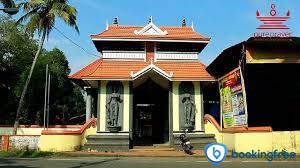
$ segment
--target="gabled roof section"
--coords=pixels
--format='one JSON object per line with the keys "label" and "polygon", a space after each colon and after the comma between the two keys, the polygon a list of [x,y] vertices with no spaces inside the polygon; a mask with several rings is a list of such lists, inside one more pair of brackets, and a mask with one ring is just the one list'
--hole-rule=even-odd
{"label": "gabled roof section", "polygon": [[210,38],[204,36],[194,31],[193,27],[185,26],[157,26],[152,23],[150,23],[145,26],[139,26],[117,25],[112,25],[108,26],[106,30],[98,34],[91,35],[92,41],[177,41],[201,43],[208,43],[210,40]]}
{"label": "gabled roof section", "polygon": [[151,63],[152,62],[138,61],[119,61],[105,60],[101,58],[87,66],[81,70],[69,76],[71,79],[92,80],[134,80],[140,76],[152,70],[163,76],[169,80],[174,81],[214,81],[215,79],[205,70],[206,66],[199,61],[159,61]]}
{"label": "gabled roof section", "polygon": [[167,79],[171,81],[172,75],[173,77],[173,72],[170,72],[169,74],[161,69],[155,65],[151,63],[151,64],[146,67],[135,73],[132,70],[131,72],[131,76],[133,79],[134,80],[138,78],[143,75],[152,70],[159,74]]}
{"label": "gabled roof section", "polygon": [[136,30],[133,32],[137,35],[166,35],[169,33],[165,30],[163,31],[154,24],[153,22],[149,22],[145,27],[140,30]]}

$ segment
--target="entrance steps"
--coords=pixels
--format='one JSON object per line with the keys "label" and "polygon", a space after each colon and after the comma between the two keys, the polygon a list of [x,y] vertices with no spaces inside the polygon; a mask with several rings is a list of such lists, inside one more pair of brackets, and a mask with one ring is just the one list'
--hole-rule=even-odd
{"label": "entrance steps", "polygon": [[128,151],[129,149],[129,140],[128,135],[88,135],[86,138],[87,141],[84,145],[82,149],[85,150],[105,151]]}
{"label": "entrance steps", "polygon": [[[138,152],[141,151],[156,152],[154,151],[161,152],[168,152],[182,150],[181,143],[179,139],[180,134],[175,134],[174,137],[174,145],[172,146],[167,145],[169,144],[153,144],[153,146],[133,146],[132,150],[131,148],[130,150],[129,136],[127,135],[89,135],[86,137],[87,141],[82,148],[83,150],[106,151],[129,151],[134,152],[134,151]],[[194,150],[203,150],[204,147],[208,144],[216,142],[215,135],[213,134],[189,134],[187,135],[191,142]]]}
{"label": "entrance steps", "polygon": [[[215,143],[216,142],[215,135],[213,134],[188,134],[187,136],[190,140],[194,148],[193,149],[203,150],[206,145],[211,143]],[[174,147],[179,150],[182,149],[180,140],[179,139],[180,134],[178,134],[174,136]]]}
{"label": "entrance steps", "polygon": [[172,148],[166,145],[162,144],[157,144],[159,145],[147,146],[133,146],[133,148],[129,150],[132,152],[145,151],[175,151],[175,148]]}

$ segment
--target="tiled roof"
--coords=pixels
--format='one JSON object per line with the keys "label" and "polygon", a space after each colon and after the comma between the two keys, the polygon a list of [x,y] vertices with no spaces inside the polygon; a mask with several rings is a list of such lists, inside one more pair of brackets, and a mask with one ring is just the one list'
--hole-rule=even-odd
{"label": "tiled roof", "polygon": [[133,32],[136,30],[140,31],[139,30],[143,29],[143,26],[131,26],[113,25],[108,27],[108,29],[99,34],[91,35],[92,39],[105,39],[109,38],[116,39],[137,39],[158,40],[180,40],[201,41],[208,41],[211,39],[201,35],[194,31],[192,27],[188,27],[164,26],[158,27],[163,31],[167,30],[168,34],[166,35],[138,35]]}
{"label": "tiled roof", "polygon": [[[150,62],[140,61],[118,61],[104,60],[100,58],[94,62],[77,72],[70,76],[70,78],[75,79],[87,79],[112,80],[116,79],[121,80],[133,80],[131,74],[139,71],[151,64]],[[212,80],[216,80],[205,70],[206,66],[199,61],[159,61],[152,63],[157,67],[169,74],[173,74],[170,80],[196,80],[201,81]]]}

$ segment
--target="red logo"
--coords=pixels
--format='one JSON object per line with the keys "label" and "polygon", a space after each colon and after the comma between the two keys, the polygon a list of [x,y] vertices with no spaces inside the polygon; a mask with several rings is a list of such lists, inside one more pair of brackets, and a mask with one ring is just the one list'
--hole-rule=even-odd
{"label": "red logo", "polygon": [[278,29],[288,29],[290,28],[283,24],[290,18],[290,11],[287,11],[286,16],[277,16],[276,8],[275,4],[273,4],[271,5],[270,16],[260,16],[260,14],[258,10],[256,13],[256,18],[262,22],[262,26],[261,24],[257,29],[269,29],[267,30],[273,29],[271,30]]}
{"label": "red logo", "polygon": [[290,20],[290,11],[288,10],[286,14],[282,16],[278,16],[277,13],[275,4],[272,4],[271,7],[269,14],[271,15],[267,16],[261,16],[259,11],[256,11],[256,17],[261,23],[261,25],[255,29],[258,29],[264,31],[262,32],[258,32],[254,33],[254,37],[281,37],[285,38],[287,37],[291,37],[291,32],[287,31],[287,30],[291,29],[284,24],[289,18]]}

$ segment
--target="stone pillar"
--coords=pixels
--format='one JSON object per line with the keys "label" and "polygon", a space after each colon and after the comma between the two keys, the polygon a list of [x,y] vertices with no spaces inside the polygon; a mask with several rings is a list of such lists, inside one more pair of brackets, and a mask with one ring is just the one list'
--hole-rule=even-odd
{"label": "stone pillar", "polygon": [[202,83],[200,82],[199,81],[200,85],[200,98],[201,112],[201,129],[199,130],[204,131],[204,105],[203,94]]}
{"label": "stone pillar", "polygon": [[195,91],[195,97],[194,99],[196,107],[195,122],[195,131],[204,131],[202,130],[203,116],[203,110],[201,96],[202,96],[201,94],[202,90],[201,92],[200,82],[196,82],[196,81],[192,83],[194,83]]}
{"label": "stone pillar", "polygon": [[97,110],[97,132],[100,132],[100,111],[101,105],[100,107],[101,103],[101,81],[98,81],[97,96],[97,100],[96,104]]}
{"label": "stone pillar", "polygon": [[173,132],[177,132],[180,131],[179,124],[180,123],[179,116],[179,86],[180,82],[176,81],[173,81],[172,84],[172,102],[173,106],[172,108],[173,124]]}
{"label": "stone pillar", "polygon": [[169,107],[168,105],[169,113],[169,145],[173,147],[174,145],[173,129],[173,92],[172,94],[173,88],[173,83],[171,82],[169,82]]}
{"label": "stone pillar", "polygon": [[86,94],[87,92],[86,101],[86,122],[91,119],[92,102],[91,89],[92,88],[85,88]]}
{"label": "stone pillar", "polygon": [[130,145],[132,145],[133,139],[133,83],[131,80],[129,83],[129,95],[130,93],[129,100],[129,135]]}

